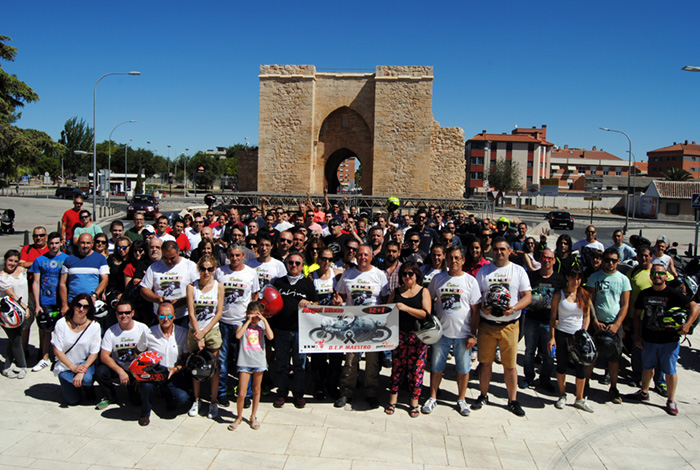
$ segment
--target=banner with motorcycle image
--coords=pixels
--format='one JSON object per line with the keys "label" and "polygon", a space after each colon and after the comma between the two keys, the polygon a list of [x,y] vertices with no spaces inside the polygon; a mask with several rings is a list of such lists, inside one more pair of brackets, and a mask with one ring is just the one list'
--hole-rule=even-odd
{"label": "banner with motorcycle image", "polygon": [[299,309],[299,347],[301,353],[356,352],[367,352],[393,350],[398,346],[399,335],[398,330],[398,311],[394,304],[369,306],[332,306],[312,305]]}

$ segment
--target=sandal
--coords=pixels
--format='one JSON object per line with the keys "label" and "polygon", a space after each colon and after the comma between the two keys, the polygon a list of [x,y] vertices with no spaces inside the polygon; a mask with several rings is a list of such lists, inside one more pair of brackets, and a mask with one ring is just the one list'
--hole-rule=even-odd
{"label": "sandal", "polygon": [[415,406],[411,407],[410,406],[409,415],[412,418],[417,418],[420,414],[420,406],[418,405]]}
{"label": "sandal", "polygon": [[227,430],[232,431],[236,430],[238,426],[238,423],[235,423],[235,422],[227,426]]}
{"label": "sandal", "polygon": [[392,415],[395,413],[396,405],[396,404],[389,403],[385,408],[384,412],[388,415]]}
{"label": "sandal", "polygon": [[250,425],[251,429],[256,430],[260,429],[261,424],[259,422],[256,417],[252,417],[250,421]]}

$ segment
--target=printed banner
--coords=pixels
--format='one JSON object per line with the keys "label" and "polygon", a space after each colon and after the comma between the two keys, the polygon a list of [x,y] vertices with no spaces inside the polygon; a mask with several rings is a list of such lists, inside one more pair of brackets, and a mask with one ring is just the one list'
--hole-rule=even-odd
{"label": "printed banner", "polygon": [[299,309],[299,347],[301,353],[343,352],[366,352],[392,350],[398,346],[398,311],[394,304],[369,306],[328,306],[314,305]]}

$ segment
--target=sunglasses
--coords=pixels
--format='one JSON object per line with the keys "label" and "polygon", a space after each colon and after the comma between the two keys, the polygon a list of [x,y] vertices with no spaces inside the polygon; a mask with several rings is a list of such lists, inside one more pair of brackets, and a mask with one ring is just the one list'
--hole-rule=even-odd
{"label": "sunglasses", "polygon": [[42,238],[46,236],[46,234],[33,234],[33,238]]}
{"label": "sunglasses", "polygon": [[90,308],[89,304],[85,303],[78,303],[76,306],[77,309],[82,310],[86,310]]}
{"label": "sunglasses", "polygon": [[142,248],[138,248],[134,250],[134,253],[143,253],[146,251]]}
{"label": "sunglasses", "polygon": [[333,258],[331,257],[319,257],[318,260],[321,261],[332,262],[333,260]]}
{"label": "sunglasses", "polygon": [[290,244],[292,243],[292,240],[290,239],[281,239],[280,238],[279,243],[283,243]]}
{"label": "sunglasses", "polygon": [[401,274],[401,277],[414,277],[416,275],[415,273],[411,271],[408,271]]}
{"label": "sunglasses", "polygon": [[199,270],[200,272],[204,272],[213,273],[217,270],[216,269],[215,267],[200,267]]}
{"label": "sunglasses", "polygon": [[596,231],[586,231],[587,234],[592,234],[596,233]]}
{"label": "sunglasses", "polygon": [[105,241],[100,240],[96,240],[94,243],[97,245],[104,245],[108,243]]}
{"label": "sunglasses", "polygon": [[126,315],[130,315],[133,311],[134,310],[131,310],[127,311],[117,311],[116,314],[117,316]]}
{"label": "sunglasses", "polygon": [[287,261],[287,264],[290,266],[301,266],[302,264],[302,262],[300,261]]}
{"label": "sunglasses", "polygon": [[650,276],[655,277],[661,277],[668,274],[666,273],[668,272],[652,272],[651,271]]}
{"label": "sunglasses", "polygon": [[350,246],[346,247],[346,251],[352,251],[356,252],[358,251],[358,247],[348,247]]}
{"label": "sunglasses", "polygon": [[123,251],[128,249],[128,246],[117,246],[116,250]]}
{"label": "sunglasses", "polygon": [[74,205],[78,206],[82,206],[84,204],[81,202],[74,202]]}
{"label": "sunglasses", "polygon": [[618,262],[620,260],[613,258],[606,258],[605,257],[604,262],[609,263],[613,263],[613,264]]}
{"label": "sunglasses", "polygon": [[548,257],[542,256],[541,259],[547,261],[552,261],[555,259],[552,257]]}
{"label": "sunglasses", "polygon": [[168,314],[166,315],[159,315],[159,319],[163,320],[164,319],[172,320],[174,317],[174,315],[172,314]]}

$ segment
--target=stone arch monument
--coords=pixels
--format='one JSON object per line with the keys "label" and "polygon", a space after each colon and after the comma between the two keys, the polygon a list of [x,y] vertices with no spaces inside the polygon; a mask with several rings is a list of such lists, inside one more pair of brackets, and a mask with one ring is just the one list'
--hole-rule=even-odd
{"label": "stone arch monument", "polygon": [[[260,71],[259,145],[256,188],[250,183],[245,189],[276,193],[321,193],[326,185],[332,190],[337,183],[336,172],[339,164],[348,157],[356,157],[362,165],[361,185],[363,194],[447,198],[462,198],[465,182],[464,132],[461,128],[442,128],[432,117],[432,66],[377,66],[375,73],[343,73],[317,72],[313,65],[262,65]],[[245,178],[245,168],[241,172]]]}

